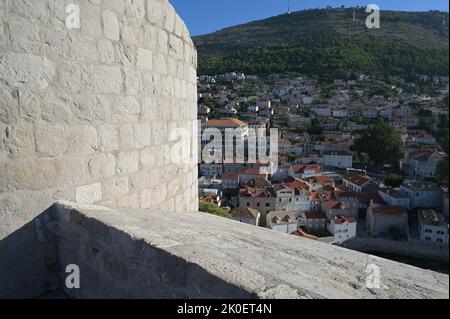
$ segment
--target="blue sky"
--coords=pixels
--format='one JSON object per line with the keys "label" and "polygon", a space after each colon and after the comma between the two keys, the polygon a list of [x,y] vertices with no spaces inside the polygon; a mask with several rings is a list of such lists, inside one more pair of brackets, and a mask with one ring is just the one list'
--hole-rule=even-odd
{"label": "blue sky", "polygon": [[[286,12],[288,0],[169,0],[186,23],[190,31],[191,35],[198,35],[213,32],[223,28],[269,17],[281,14]],[[308,8],[322,8],[330,5],[334,7],[345,6],[367,5],[373,3],[379,5],[382,10],[422,11],[435,10],[448,11],[449,7],[448,0],[403,0],[399,1],[387,0],[292,0],[292,10],[296,11]]]}

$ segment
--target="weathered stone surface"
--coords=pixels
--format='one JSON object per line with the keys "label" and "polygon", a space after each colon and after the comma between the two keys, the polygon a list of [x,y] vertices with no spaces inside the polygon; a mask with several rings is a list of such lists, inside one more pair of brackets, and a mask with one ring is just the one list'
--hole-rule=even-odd
{"label": "weathered stone surface", "polygon": [[[81,289],[67,291],[71,297],[110,298],[252,298],[345,298],[380,299],[449,298],[449,280],[447,275],[417,268],[377,257],[298,237],[280,233],[203,213],[172,213],[131,209],[115,209],[66,203],[56,203],[56,219],[46,225],[56,236],[57,242],[65,242],[63,255],[59,260],[60,268],[70,262],[78,264],[85,279]],[[367,264],[375,264],[380,267],[382,276],[380,289],[366,289]],[[94,248],[98,251],[95,255],[82,253]],[[134,195],[122,198],[125,202]],[[71,238],[79,239],[76,243]]]}
{"label": "weathered stone surface", "polygon": [[1,135],[4,143],[6,152],[12,157],[15,158],[26,157],[35,153],[33,127],[29,124],[19,124],[21,125],[8,126]]}
{"label": "weathered stone surface", "polygon": [[100,182],[95,184],[78,187],[76,190],[76,200],[78,203],[87,204],[93,204],[101,200],[102,197],[101,192],[101,186]]}
{"label": "weathered stone surface", "polygon": [[89,92],[100,94],[120,94],[122,89],[123,82],[121,69],[117,67],[108,67],[91,65],[87,65],[84,69],[82,76],[82,85],[83,89]]}
{"label": "weathered stone surface", "polygon": [[103,25],[105,37],[110,40],[118,41],[120,39],[118,18],[116,13],[111,11],[105,11],[102,13],[103,21]]}
{"label": "weathered stone surface", "polygon": [[3,89],[0,89],[0,122],[7,124],[11,124],[17,122],[19,115],[19,107],[18,103],[17,96],[13,96],[13,94]]}
{"label": "weathered stone surface", "polygon": [[39,156],[48,157],[62,155],[67,151],[68,147],[68,141],[65,130],[64,126],[57,124],[45,124],[47,125],[40,124],[35,127],[36,145],[36,149]]}
{"label": "weathered stone surface", "polygon": [[111,42],[107,40],[100,40],[98,43],[98,50],[99,58],[102,63],[108,64],[112,64],[115,60],[114,46],[113,46],[112,42]]}
{"label": "weathered stone surface", "polygon": [[122,152],[118,154],[118,158],[117,162],[118,172],[121,175],[137,172],[139,169],[139,153],[136,151],[132,152]]}
{"label": "weathered stone surface", "polygon": [[35,56],[28,54],[6,53],[0,53],[0,82],[6,83],[8,85],[14,87],[24,87],[32,89],[43,90],[47,88],[49,84],[53,79],[55,74],[55,67],[53,63],[45,58]]}
{"label": "weathered stone surface", "polygon": [[[143,202],[150,207],[173,208],[191,210],[198,201],[192,194],[190,181],[172,178],[180,172],[174,164],[171,168],[175,173],[165,169],[171,144],[167,134],[172,121],[182,122],[187,114],[195,113],[196,92],[185,90],[185,96],[180,96],[180,82],[196,83],[196,74],[186,71],[184,57],[169,55],[170,41],[194,46],[185,39],[186,27],[166,0],[79,0],[81,19],[81,29],[68,29],[66,25],[66,7],[69,2],[58,0],[0,0],[0,245],[5,237],[10,236],[58,199],[132,207],[140,207]],[[30,287],[30,291],[23,292],[23,296],[37,296],[45,288],[23,282],[28,278],[19,276],[13,279],[8,277],[8,290],[19,296],[20,287]],[[157,185],[162,191],[153,196],[147,192],[143,201],[141,192],[152,190]],[[2,253],[0,267],[13,268]],[[36,278],[43,271],[40,267],[31,277]],[[4,296],[5,286],[0,284],[0,296]],[[17,290],[10,287],[11,282],[17,282]],[[193,112],[178,111],[188,108]],[[175,187],[179,192],[168,192]],[[169,40],[173,34],[178,40]],[[167,186],[175,181],[176,187]]]}

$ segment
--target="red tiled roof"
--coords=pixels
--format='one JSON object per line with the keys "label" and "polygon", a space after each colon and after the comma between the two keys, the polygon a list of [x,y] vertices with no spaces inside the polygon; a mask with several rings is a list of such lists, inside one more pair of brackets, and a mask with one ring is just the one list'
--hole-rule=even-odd
{"label": "red tiled roof", "polygon": [[319,238],[315,236],[307,233],[300,229],[299,229],[294,232],[290,234],[293,235],[300,237],[304,237],[310,239],[316,240]]}
{"label": "red tiled roof", "polygon": [[298,165],[292,165],[292,168],[295,174],[299,173],[303,173],[306,170],[314,170],[316,173],[320,173],[320,165],[316,164],[310,164],[306,165],[300,164],[296,164]]}
{"label": "red tiled roof", "polygon": [[309,212],[304,212],[305,217],[308,219],[326,219],[326,214],[324,212],[320,211],[313,211]]}
{"label": "red tiled roof", "polygon": [[335,224],[342,224],[346,222],[351,223],[356,223],[356,219],[352,217],[350,217],[338,215],[331,219],[334,223]]}
{"label": "red tiled roof", "polygon": [[237,180],[239,179],[239,175],[238,173],[234,173],[224,172],[222,176],[222,180]]}
{"label": "red tiled roof", "polygon": [[242,121],[238,119],[213,119],[213,120],[206,121],[208,122],[202,124],[202,127],[222,127],[227,128],[240,127],[246,125],[246,122]]}
{"label": "red tiled roof", "polygon": [[405,208],[406,207],[401,206],[381,205],[373,205],[372,210],[373,214],[377,215],[392,216],[404,217],[407,216],[407,212]]}
{"label": "red tiled roof", "polygon": [[370,182],[370,177],[353,173],[349,173],[342,178],[346,180],[347,180],[353,184],[357,185],[358,186],[362,186],[368,182],[369,180]]}
{"label": "red tiled roof", "polygon": [[350,208],[350,205],[348,201],[343,201],[329,200],[324,203],[327,208],[330,209],[346,209]]}

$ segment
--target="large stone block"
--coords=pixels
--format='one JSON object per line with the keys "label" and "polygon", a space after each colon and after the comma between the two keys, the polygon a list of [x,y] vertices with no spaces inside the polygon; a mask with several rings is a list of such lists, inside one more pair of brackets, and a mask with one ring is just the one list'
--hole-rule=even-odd
{"label": "large stone block", "polygon": [[136,65],[139,69],[151,71],[153,67],[153,60],[152,51],[145,49],[139,48],[137,51],[137,60]]}
{"label": "large stone block", "polygon": [[99,180],[112,177],[116,174],[116,161],[115,157],[111,154],[107,153],[98,153],[93,155],[92,155],[88,161],[88,166],[91,177],[95,180]]}
{"label": "large stone block", "polygon": [[76,63],[67,62],[63,62],[58,65],[57,70],[58,79],[57,84],[59,88],[66,89],[72,92],[78,92],[81,87],[81,66]]}
{"label": "large stone block", "polygon": [[12,87],[26,88],[29,89],[43,90],[48,87],[49,83],[53,81],[55,74],[55,67],[53,63],[45,58],[35,56],[28,54],[4,53],[0,53],[0,81]]}
{"label": "large stone block", "polygon": [[33,130],[33,126],[30,124],[18,124],[13,126],[8,126],[0,135],[2,139],[5,146],[5,149],[8,155],[13,158],[18,158],[32,156],[35,152],[35,146]]}
{"label": "large stone block", "polygon": [[89,155],[93,153],[98,150],[98,137],[96,129],[94,127],[86,125],[78,126],[70,127],[67,133],[69,146],[68,154],[77,156],[82,155]]}
{"label": "large stone block", "polygon": [[113,106],[113,121],[120,123],[126,123],[135,122],[139,121],[141,109],[140,103],[139,103],[138,99],[132,96],[122,96],[117,98]]}
{"label": "large stone block", "polygon": [[18,100],[17,93],[14,94],[10,92],[0,88],[0,122],[7,124],[11,124],[17,122],[19,118],[19,105]]}
{"label": "large stone block", "polygon": [[102,183],[102,187],[103,191],[104,199],[117,198],[123,195],[125,195],[129,192],[129,188],[128,177],[126,176],[122,176],[124,177],[119,177],[107,180]]}
{"label": "large stone block", "polygon": [[104,39],[98,41],[98,51],[100,63],[101,62],[105,64],[112,64],[115,60],[115,52],[112,42]]}
{"label": "large stone block", "polygon": [[97,128],[98,133],[99,145],[99,150],[103,152],[109,152],[118,150],[120,147],[119,135],[119,131],[117,127],[114,125],[102,125]]}
{"label": "large stone block", "polygon": [[56,124],[39,124],[35,126],[36,146],[36,150],[39,156],[46,157],[50,157],[54,156],[63,155],[68,149],[68,141],[64,125]]}
{"label": "large stone block", "polygon": [[16,18],[14,19],[10,19],[8,25],[12,47],[15,51],[19,51],[31,53],[39,53],[42,44],[40,40],[39,29],[36,25],[31,24],[28,20],[21,18]]}
{"label": "large stone block", "polygon": [[99,202],[102,198],[102,190],[101,185],[100,183],[96,183],[91,185],[81,186],[76,189],[76,202],[82,204],[93,204]]}
{"label": "large stone block", "polygon": [[112,11],[106,10],[107,11],[103,11],[102,15],[104,32],[106,38],[110,40],[118,41],[120,38],[119,27],[119,23],[118,18],[116,13]]}
{"label": "large stone block", "polygon": [[119,67],[109,67],[103,66],[87,65],[84,69],[82,75],[82,87],[85,91],[94,93],[103,94],[120,94],[122,90],[123,82],[122,73]]}
{"label": "large stone block", "polygon": [[126,0],[126,12],[131,16],[135,17],[139,19],[143,19],[145,17],[146,13],[146,7],[145,0]]}
{"label": "large stone block", "polygon": [[117,169],[118,173],[122,175],[137,172],[139,169],[139,154],[136,150],[132,152],[121,152],[118,154],[117,165]]}

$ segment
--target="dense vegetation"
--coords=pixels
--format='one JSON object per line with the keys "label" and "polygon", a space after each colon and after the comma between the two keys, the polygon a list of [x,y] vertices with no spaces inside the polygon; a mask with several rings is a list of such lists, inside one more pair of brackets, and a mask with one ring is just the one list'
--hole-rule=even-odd
{"label": "dense vegetation", "polygon": [[211,214],[222,217],[229,217],[228,211],[224,209],[219,207],[214,203],[210,202],[206,202],[205,200],[200,200],[199,203],[199,210],[202,212]]}
{"label": "dense vegetation", "polygon": [[405,149],[402,141],[398,133],[389,125],[384,123],[380,123],[369,127],[369,130],[364,131],[360,138],[356,140],[354,146],[360,158],[367,158],[369,167],[381,167],[385,165],[389,165],[393,167],[398,167],[399,163],[405,156]]}
{"label": "dense vegetation", "polygon": [[403,12],[382,12],[382,28],[377,30],[368,30],[364,25],[365,14],[357,9],[359,20],[352,21],[353,9],[313,10],[303,11],[290,15],[284,15],[223,30],[212,34],[194,38],[199,51],[199,73],[204,74],[215,74],[230,71],[239,71],[255,74],[292,73],[313,76],[318,76],[322,79],[349,78],[355,73],[375,74],[387,78],[392,75],[400,75],[411,80],[416,74],[433,75],[448,75],[448,28],[442,24],[444,19],[448,20],[448,13],[434,12],[411,13]]}

